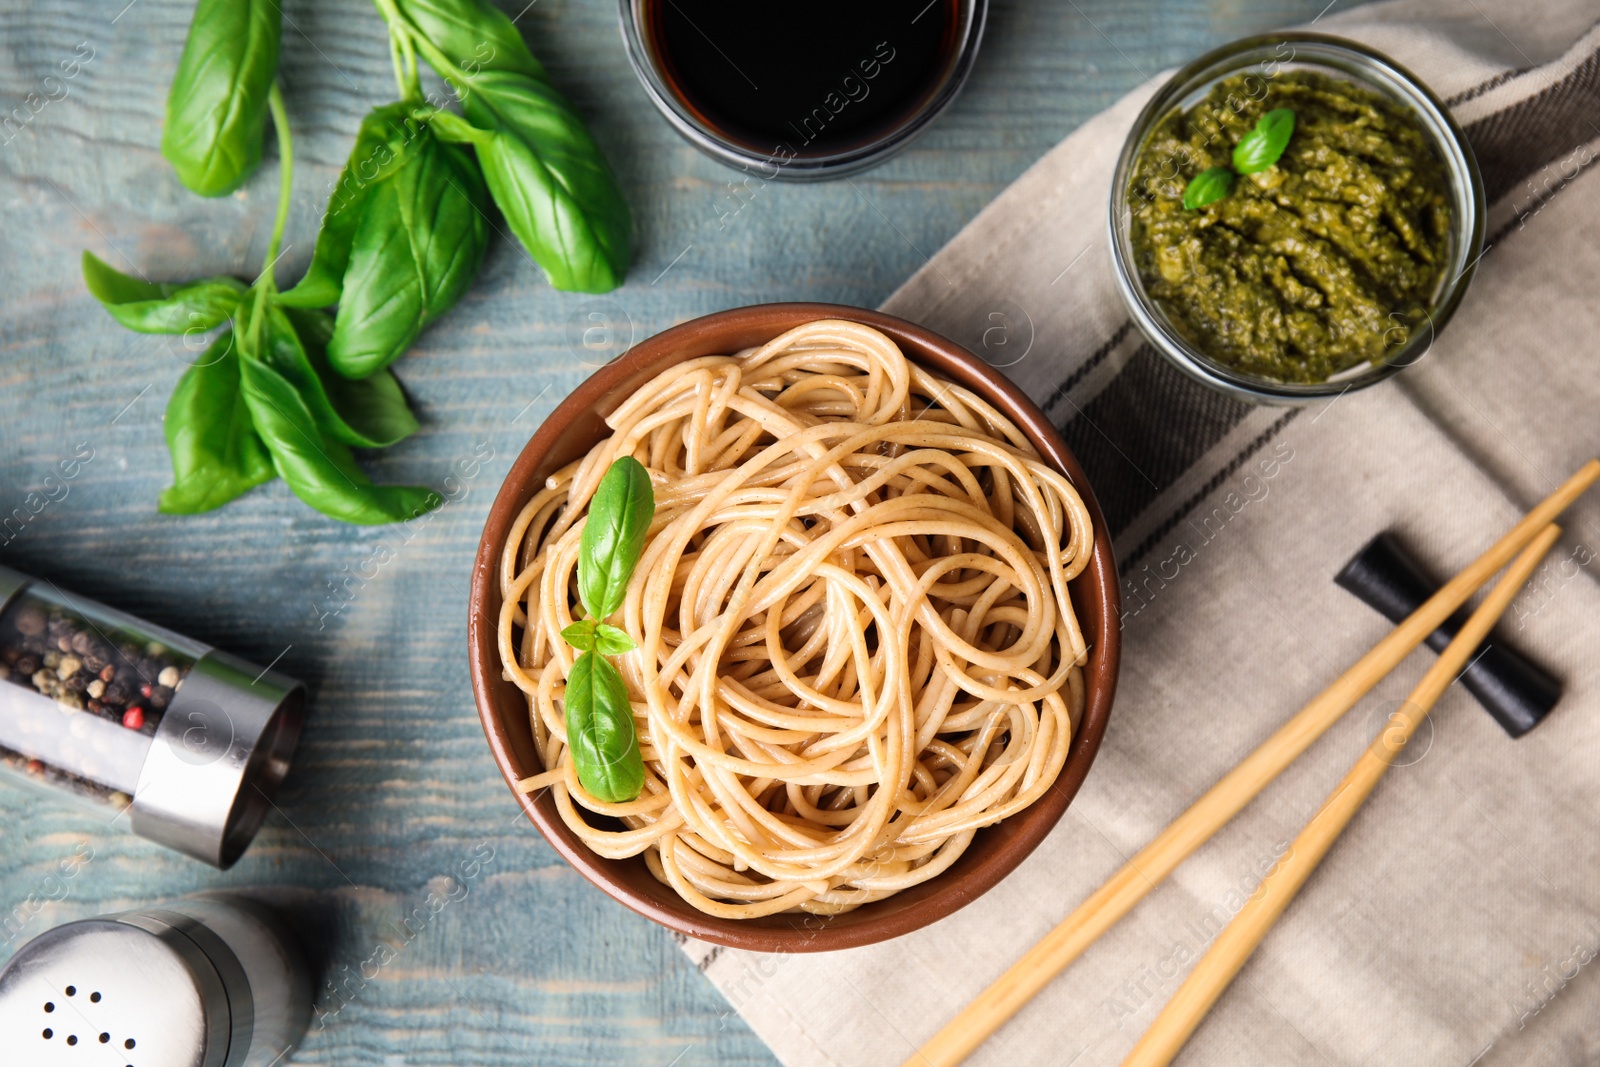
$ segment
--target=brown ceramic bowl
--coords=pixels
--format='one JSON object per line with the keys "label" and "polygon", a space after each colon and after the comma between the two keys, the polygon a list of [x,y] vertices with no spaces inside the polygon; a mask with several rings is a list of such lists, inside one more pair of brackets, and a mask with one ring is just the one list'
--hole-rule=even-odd
{"label": "brown ceramic bowl", "polygon": [[[959,345],[902,319],[853,307],[810,303],[784,303],[746,307],[706,315],[647,339],[595,373],[561,403],[529,441],[511,469],[489,513],[472,574],[469,615],[469,651],[472,682],[480,715],[496,763],[523,809],[557,851],[594,884],[631,909],[677,932],[727,946],[767,952],[823,951],[861,946],[905,934],[948,916],[1002,880],[1047,836],[1073,799],[1097,753],[1112,705],[1120,654],[1119,595],[1114,560],[1099,506],[1075,458],[1040,410],[1005,377]],[[630,394],[669,365],[703,355],[729,353],[764,342],[793,327],[820,318],[843,318],[869,325],[892,337],[911,360],[978,393],[1021,427],[1044,458],[1072,479],[1094,519],[1097,535],[1092,562],[1072,584],[1071,595],[1090,648],[1086,674],[1086,707],[1063,769],[1053,789],[1029,808],[979,833],[962,857],[942,875],[894,896],[827,919],[801,914],[739,921],[716,918],[696,910],[651,875],[642,859],[606,860],[591,852],[563,823],[548,792],[534,798],[515,791],[517,781],[542,771],[523,694],[502,676],[496,636],[501,599],[498,570],[502,546],[516,515],[550,473],[583,454],[609,432],[602,419]]]}

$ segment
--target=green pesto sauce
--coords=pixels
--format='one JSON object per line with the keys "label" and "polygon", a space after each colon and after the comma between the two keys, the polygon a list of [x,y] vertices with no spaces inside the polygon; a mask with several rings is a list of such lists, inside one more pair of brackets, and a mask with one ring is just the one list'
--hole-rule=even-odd
{"label": "green pesto sauce", "polygon": [[[1137,269],[1149,294],[1190,341],[1213,359],[1249,374],[1286,382],[1314,383],[1358,364],[1380,360],[1425,323],[1448,253],[1451,216],[1448,175],[1426,131],[1404,107],[1355,84],[1312,72],[1294,71],[1267,78],[1253,74],[1226,78],[1188,112],[1175,111],[1159,122],[1140,151],[1130,185],[1131,235]],[[1229,195],[1200,209],[1185,210],[1181,198],[1187,180],[1209,167],[1230,165],[1233,147],[1266,111],[1286,107],[1295,111],[1295,130],[1282,157],[1268,170],[1237,178]]]}

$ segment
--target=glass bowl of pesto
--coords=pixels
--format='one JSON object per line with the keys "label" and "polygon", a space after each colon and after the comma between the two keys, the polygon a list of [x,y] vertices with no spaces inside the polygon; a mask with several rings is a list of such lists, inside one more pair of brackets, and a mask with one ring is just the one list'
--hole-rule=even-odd
{"label": "glass bowl of pesto", "polygon": [[[1152,344],[1186,373],[1226,393],[1258,403],[1300,404],[1374,384],[1423,358],[1456,309],[1470,281],[1484,239],[1485,195],[1473,151],[1441,101],[1407,69],[1361,44],[1320,34],[1281,33],[1235,41],[1182,68],[1158,91],[1136,120],[1116,167],[1108,219],[1116,278],[1134,319]],[[1283,142],[1284,110],[1294,113],[1290,134]]]}

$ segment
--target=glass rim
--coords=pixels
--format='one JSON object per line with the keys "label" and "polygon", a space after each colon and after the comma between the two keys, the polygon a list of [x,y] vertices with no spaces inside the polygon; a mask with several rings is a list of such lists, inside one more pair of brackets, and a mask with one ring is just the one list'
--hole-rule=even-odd
{"label": "glass rim", "polygon": [[[1287,31],[1247,37],[1206,53],[1175,72],[1140,111],[1119,154],[1109,198],[1108,225],[1116,283],[1136,324],[1156,349],[1188,375],[1230,395],[1257,403],[1302,404],[1374,385],[1424,358],[1458,307],[1472,279],[1483,248],[1487,213],[1481,173],[1469,143],[1443,102],[1411,71],[1377,50],[1349,39],[1306,31]],[[1147,292],[1135,266],[1129,223],[1128,183],[1136,159],[1157,122],[1220,79],[1267,61],[1293,66],[1321,67],[1414,109],[1445,166],[1453,199],[1451,242],[1447,273],[1428,308],[1428,331],[1417,331],[1382,361],[1362,363],[1316,383],[1283,382],[1241,372],[1212,358],[1175,328]],[[1277,56],[1275,50],[1288,43],[1293,51],[1288,58]]]}
{"label": "glass rim", "polygon": [[987,20],[988,0],[956,0],[963,13],[959,39],[946,68],[926,98],[900,122],[867,140],[829,154],[784,156],[762,150],[722,134],[698,119],[668,84],[656,62],[655,55],[639,22],[646,0],[619,0],[619,23],[629,63],[652,103],[679,135],[711,158],[738,169],[759,168],[766,177],[782,180],[803,181],[845,177],[877,165],[905,148],[951,105],[968,80],[980,48]]}

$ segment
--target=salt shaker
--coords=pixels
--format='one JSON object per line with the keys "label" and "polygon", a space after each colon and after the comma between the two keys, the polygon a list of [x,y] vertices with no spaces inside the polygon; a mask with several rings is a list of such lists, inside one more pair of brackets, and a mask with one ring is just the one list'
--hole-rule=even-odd
{"label": "salt shaker", "polygon": [[139,835],[225,869],[241,855],[264,820],[277,787],[287,773],[302,721],[305,689],[297,681],[42,581],[0,566],[0,775],[96,806],[109,822],[123,822]]}
{"label": "salt shaker", "polygon": [[21,948],[0,973],[0,1043],[6,1063],[27,1067],[77,1067],[82,1064],[135,1067],[280,1067],[304,1034],[310,1018],[313,985],[302,950],[275,915],[250,901],[224,896],[198,896],[160,906],[67,923],[40,934]]}

